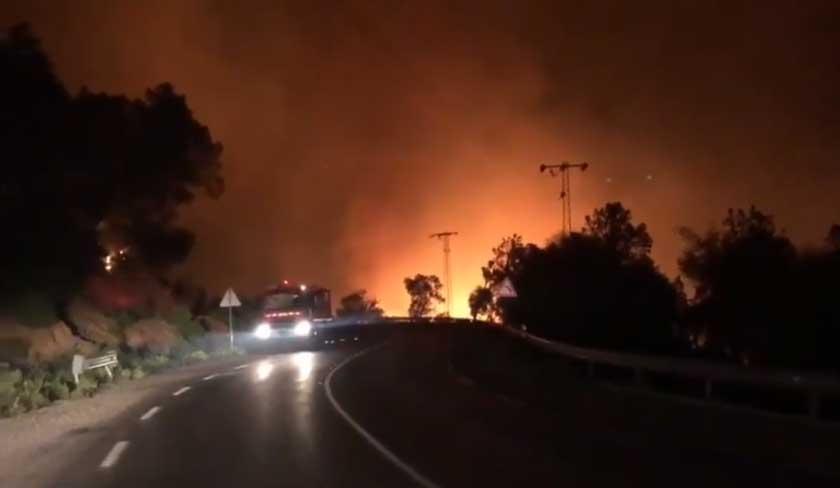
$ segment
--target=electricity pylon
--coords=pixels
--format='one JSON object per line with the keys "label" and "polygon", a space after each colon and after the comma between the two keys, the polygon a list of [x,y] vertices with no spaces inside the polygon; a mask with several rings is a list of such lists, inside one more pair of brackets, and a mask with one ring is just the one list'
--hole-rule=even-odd
{"label": "electricity pylon", "polygon": [[452,292],[451,294],[452,284],[450,270],[450,237],[459,234],[456,232],[446,231],[444,232],[434,233],[429,236],[431,238],[437,238],[443,242],[444,264],[444,282],[446,297],[446,313],[448,317],[451,317],[451,312]]}
{"label": "electricity pylon", "polygon": [[543,164],[539,167],[541,173],[544,173],[547,169],[553,178],[559,174],[561,177],[561,192],[560,197],[563,203],[562,210],[561,234],[567,236],[571,233],[572,223],[571,192],[569,169],[578,168],[584,172],[589,166],[587,162],[579,163],[572,163],[564,161],[560,164],[553,164],[549,165]]}

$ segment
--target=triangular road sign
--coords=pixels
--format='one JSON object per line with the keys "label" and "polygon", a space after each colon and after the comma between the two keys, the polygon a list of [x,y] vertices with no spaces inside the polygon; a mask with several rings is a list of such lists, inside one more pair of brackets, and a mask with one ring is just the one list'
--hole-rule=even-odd
{"label": "triangular road sign", "polygon": [[223,297],[220,304],[220,307],[225,308],[234,307],[238,307],[242,305],[232,288],[228,288]]}
{"label": "triangular road sign", "polygon": [[493,295],[497,298],[514,298],[519,297],[509,278],[505,278],[503,281],[493,288]]}

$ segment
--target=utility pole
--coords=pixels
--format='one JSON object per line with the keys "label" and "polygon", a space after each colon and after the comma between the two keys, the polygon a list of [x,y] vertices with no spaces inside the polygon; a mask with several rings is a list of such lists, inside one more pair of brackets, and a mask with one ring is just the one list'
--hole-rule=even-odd
{"label": "utility pole", "polygon": [[560,164],[541,164],[539,168],[541,173],[545,173],[546,169],[553,178],[559,174],[561,177],[561,192],[560,197],[562,201],[562,212],[561,235],[568,236],[571,232],[572,224],[571,191],[569,169],[578,168],[584,172],[589,166],[587,162],[579,163],[572,163],[564,161]]}
{"label": "utility pole", "polygon": [[431,238],[437,238],[443,242],[444,262],[444,283],[446,295],[446,312],[448,317],[451,317],[451,305],[452,297],[451,290],[452,286],[450,270],[450,237],[459,234],[456,232],[446,231],[444,232],[434,233],[429,236]]}

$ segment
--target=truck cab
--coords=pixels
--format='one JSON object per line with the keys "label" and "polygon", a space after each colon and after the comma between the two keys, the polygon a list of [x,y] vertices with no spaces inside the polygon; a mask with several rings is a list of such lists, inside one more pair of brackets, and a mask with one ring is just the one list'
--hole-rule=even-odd
{"label": "truck cab", "polygon": [[308,286],[304,284],[295,284],[285,281],[266,290],[262,297],[262,319],[254,328],[253,335],[258,341],[283,340],[290,340],[307,342],[318,335],[318,324],[332,319],[331,296],[330,290],[319,286]]}

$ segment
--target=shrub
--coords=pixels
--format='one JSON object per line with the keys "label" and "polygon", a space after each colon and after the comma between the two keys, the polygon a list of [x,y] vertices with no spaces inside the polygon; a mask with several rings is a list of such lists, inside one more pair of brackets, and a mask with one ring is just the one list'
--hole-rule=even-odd
{"label": "shrub", "polygon": [[[109,383],[113,381],[113,377],[106,371],[104,367],[102,368],[97,368],[89,372],[94,378],[97,381],[98,385],[101,385]],[[113,376],[113,368],[111,373]]]}
{"label": "shrub", "polygon": [[245,351],[241,349],[236,347],[232,348],[228,347],[224,347],[213,351],[210,354],[211,357],[222,357],[237,356],[244,355]]}
{"label": "shrub", "polygon": [[33,410],[49,404],[49,400],[42,392],[47,376],[45,372],[41,370],[32,370],[25,376],[20,384],[19,393],[21,406],[26,410]]}
{"label": "shrub", "polygon": [[178,331],[173,325],[159,318],[152,318],[139,320],[124,329],[125,340],[128,347],[136,351],[162,353],[167,353],[182,340]]}
{"label": "shrub", "polygon": [[123,310],[110,314],[111,317],[121,329],[126,327],[136,322],[142,318],[140,314],[135,311],[131,310]]}
{"label": "shrub", "polygon": [[186,306],[180,305],[175,307],[174,307],[172,311],[164,317],[165,320],[174,326],[182,337],[187,339],[205,334],[204,333],[204,329],[198,322],[193,320],[190,310]]}
{"label": "shrub", "polygon": [[152,373],[159,371],[167,367],[170,363],[170,359],[168,356],[161,354],[155,354],[145,358],[142,362],[142,367],[146,370]]}
{"label": "shrub", "polygon": [[146,376],[146,373],[142,367],[138,366],[131,370],[131,379],[136,380],[140,379]]}
{"label": "shrub", "polygon": [[129,370],[143,363],[143,358],[138,352],[132,351],[128,351],[126,352],[120,352],[118,355],[118,360],[121,368]]}
{"label": "shrub", "polygon": [[181,341],[173,347],[170,351],[171,356],[172,360],[176,362],[181,364],[185,363],[187,358],[192,352],[196,350],[196,347],[188,341]]}
{"label": "shrub", "polygon": [[82,396],[92,396],[97,391],[99,384],[95,377],[89,372],[85,372],[79,376],[79,382],[75,385],[74,389],[71,393],[71,398],[76,398]]}
{"label": "shrub", "polygon": [[2,411],[2,415],[9,417],[17,415],[26,412],[26,410],[22,404],[20,400],[20,395],[16,394],[11,402],[7,405],[3,406]]}
{"label": "shrub", "polygon": [[119,327],[116,320],[108,317],[101,311],[88,302],[77,298],[68,306],[66,313],[66,321],[76,327],[79,335],[92,342],[98,344],[104,344],[111,347],[117,346],[122,341],[122,336],[121,327]]}
{"label": "shrub", "polygon": [[45,380],[42,391],[46,398],[51,401],[64,400],[70,398],[70,387],[67,381],[60,375],[51,375]]}
{"label": "shrub", "polygon": [[22,372],[18,369],[14,369],[4,368],[0,370],[0,393],[8,386],[16,385],[22,378]]}
{"label": "shrub", "polygon": [[210,358],[209,357],[208,354],[202,350],[198,349],[193,351],[184,358],[184,362],[188,364],[204,361]]}
{"label": "shrub", "polygon": [[19,399],[19,384],[22,380],[23,376],[21,370],[4,368],[0,372],[0,414],[7,415],[13,414]]}

